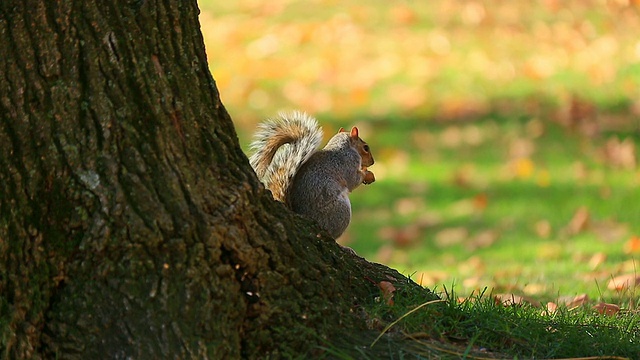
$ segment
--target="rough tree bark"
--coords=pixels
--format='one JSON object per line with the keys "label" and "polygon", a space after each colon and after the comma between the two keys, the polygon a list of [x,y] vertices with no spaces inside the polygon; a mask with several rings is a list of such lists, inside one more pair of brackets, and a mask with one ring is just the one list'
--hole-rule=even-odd
{"label": "rough tree bark", "polygon": [[375,282],[392,277],[408,286],[416,286],[394,271],[347,254],[307,221],[289,213],[269,195],[258,182],[240,148],[230,118],[222,105],[208,69],[195,1],[3,0],[0,4],[0,346],[2,358],[238,358],[303,352],[319,341],[344,330],[363,328],[365,322],[354,309],[379,293]]}

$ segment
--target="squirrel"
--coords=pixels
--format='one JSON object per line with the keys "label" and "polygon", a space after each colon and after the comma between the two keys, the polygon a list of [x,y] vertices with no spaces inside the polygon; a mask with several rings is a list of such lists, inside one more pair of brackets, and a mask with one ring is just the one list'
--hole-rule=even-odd
{"label": "squirrel", "polygon": [[333,239],[338,238],[348,227],[351,217],[351,204],[348,196],[350,192],[361,184],[372,184],[376,177],[367,168],[375,163],[368,144],[360,138],[358,128],[354,126],[349,133],[342,128],[328,142],[324,148],[319,149],[324,135],[315,118],[303,112],[296,111],[289,113],[279,113],[278,117],[267,120],[259,125],[250,148],[254,152],[249,161],[259,178],[272,193],[274,198],[295,212],[316,221]]}

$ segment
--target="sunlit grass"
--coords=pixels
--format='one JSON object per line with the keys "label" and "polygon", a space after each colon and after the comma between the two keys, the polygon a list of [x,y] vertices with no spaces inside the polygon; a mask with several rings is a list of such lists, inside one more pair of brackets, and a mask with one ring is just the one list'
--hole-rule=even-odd
{"label": "sunlit grass", "polygon": [[[211,70],[245,149],[257,122],[283,109],[301,109],[317,116],[328,133],[356,124],[374,151],[376,183],[356,189],[352,194],[353,222],[341,241],[366,259],[390,265],[439,293],[446,286],[448,303],[432,305],[406,316],[388,331],[399,340],[378,344],[375,351],[349,341],[329,343],[326,352],[336,358],[377,358],[382,345],[388,358],[460,358],[468,355],[537,358],[613,355],[638,357],[638,285],[611,289],[608,282],[618,275],[640,276],[640,226],[640,172],[637,161],[640,138],[640,20],[637,1],[510,1],[496,2],[441,0],[421,2],[294,0],[220,2],[203,0],[201,19]],[[397,291],[394,307],[381,302],[368,311],[370,329],[379,331],[429,299]],[[507,307],[495,303],[494,294],[521,295],[530,303]],[[597,314],[592,306],[600,302],[615,303],[622,309],[615,317]],[[549,302],[560,307],[554,314],[542,314]],[[573,308],[576,297],[586,293],[588,302]]]}
{"label": "sunlit grass", "polygon": [[446,289],[440,295],[443,301],[433,300],[433,297],[420,292],[400,288],[395,291],[393,306],[381,301],[369,309],[367,315],[368,323],[374,331],[368,337],[362,334],[348,334],[323,347],[327,355],[343,359],[415,358],[420,359],[481,359],[536,358],[544,359],[601,356],[608,359],[637,358],[640,350],[640,324],[637,316],[626,314],[610,316],[600,314],[589,306],[561,307],[554,310],[523,304],[505,306],[495,300],[489,292],[481,292],[460,302],[457,295]]}
{"label": "sunlit grass", "polygon": [[[353,192],[354,220],[345,241],[365,257],[394,266],[430,286],[456,283],[458,293],[467,294],[486,286],[503,291],[527,294],[547,301],[559,296],[586,293],[594,299],[610,299],[618,296],[617,292],[607,289],[608,280],[617,275],[630,272],[640,254],[624,250],[630,239],[640,233],[638,191],[640,176],[637,170],[613,168],[600,154],[607,138],[587,138],[552,123],[543,122],[532,136],[530,120],[504,119],[461,124],[419,127],[403,136],[409,136],[417,131],[429,131],[430,149],[424,152],[405,142],[390,153],[385,146],[379,159],[381,171],[378,182]],[[464,130],[449,129],[475,125],[487,139],[472,144],[450,139],[452,133],[463,134]],[[373,134],[374,149],[378,135]],[[387,134],[381,140],[386,146]]]}
{"label": "sunlit grass", "polygon": [[522,292],[548,301],[560,295],[588,294],[593,299],[618,297],[607,285],[611,277],[631,272],[639,253],[624,250],[631,238],[640,235],[640,175],[634,158],[629,165],[616,164],[615,154],[606,155],[607,142],[628,139],[637,143],[640,136],[640,106],[634,105],[640,86],[640,45],[633,29],[640,30],[636,7],[613,2],[589,4],[574,0],[557,9],[552,3],[506,2],[491,4],[442,0],[420,3],[302,1],[287,0],[265,3],[247,0],[230,3],[201,1],[203,29],[213,75],[246,147],[257,122],[281,109],[298,108],[318,116],[329,134],[341,126],[357,125],[374,150],[377,182],[352,193],[354,220],[343,241],[368,259],[397,267],[428,286],[455,283],[462,295],[486,286],[509,292]]}

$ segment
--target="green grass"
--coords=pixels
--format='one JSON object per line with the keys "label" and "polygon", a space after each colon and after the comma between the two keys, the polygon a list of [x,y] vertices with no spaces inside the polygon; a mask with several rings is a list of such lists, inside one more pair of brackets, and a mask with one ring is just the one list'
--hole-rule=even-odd
{"label": "green grass", "polygon": [[[557,9],[554,2],[465,2],[442,0],[424,2],[279,0],[268,2],[241,0],[234,2],[200,1],[202,26],[213,75],[245,149],[257,122],[283,109],[300,109],[318,116],[327,133],[356,124],[374,151],[376,182],[352,192],[353,222],[341,241],[369,260],[392,266],[431,289],[452,288],[457,293],[444,304],[429,305],[401,320],[374,352],[328,344],[327,351],[336,358],[375,358],[386,345],[385,358],[452,358],[482,356],[481,348],[503,357],[538,358],[616,355],[639,359],[637,286],[618,291],[607,288],[611,277],[640,272],[640,250],[629,250],[633,237],[640,237],[640,108],[638,104],[640,80],[637,4],[567,0]],[[381,302],[369,312],[372,342],[382,329],[425,301],[420,295],[397,292],[394,307]],[[540,306],[496,306],[490,294],[522,294],[535,304],[557,303],[561,309],[553,315],[543,315]],[[636,148],[617,151],[617,156],[635,154],[636,161],[628,167],[616,165],[616,153],[606,156],[604,150],[614,139],[632,141]],[[623,311],[612,317],[595,314],[591,306],[601,301],[619,304]],[[588,294],[588,303],[574,310],[562,309],[562,298]],[[424,334],[418,341],[402,340],[402,334]],[[457,298],[474,299],[458,303]]]}
{"label": "green grass", "polygon": [[488,293],[479,294],[462,302],[457,301],[457,296],[446,292],[442,294],[443,302],[434,301],[433,296],[417,291],[398,289],[395,293],[393,307],[380,300],[367,313],[368,324],[376,332],[369,334],[352,334],[323,346],[325,356],[343,359],[448,359],[538,358],[543,359],[600,356],[604,358],[637,358],[640,354],[640,319],[636,316],[604,316],[585,306],[570,309],[563,307],[552,313],[529,305],[502,306]]}
{"label": "green grass", "polygon": [[[480,120],[470,123],[421,126],[417,124],[412,130],[376,131],[367,139],[376,151],[380,149],[383,174],[374,185],[357,189],[353,194],[354,219],[345,241],[366,258],[383,262],[409,273],[415,273],[418,281],[432,273],[445,273],[435,279],[423,279],[426,285],[457,284],[459,294],[466,295],[485,286],[512,291],[527,292],[544,300],[553,300],[553,296],[586,293],[594,299],[611,299],[619,294],[605,289],[610,277],[630,271],[629,266],[640,254],[624,252],[624,247],[631,237],[640,235],[640,206],[638,186],[640,180],[638,170],[613,168],[599,155],[608,137],[587,138],[550,122],[540,122],[542,129],[531,136],[531,119]],[[470,144],[460,143],[454,147],[442,145],[452,128],[463,134],[472,126],[484,139]],[[428,132],[432,141],[424,151],[407,139],[417,132]],[[580,208],[585,208],[590,218],[582,228],[571,229],[570,221]],[[516,156],[511,153],[520,141],[530,148],[525,156]],[[603,253],[607,258],[600,264],[589,263],[590,259]],[[392,168],[401,159],[405,164],[399,168]]]}

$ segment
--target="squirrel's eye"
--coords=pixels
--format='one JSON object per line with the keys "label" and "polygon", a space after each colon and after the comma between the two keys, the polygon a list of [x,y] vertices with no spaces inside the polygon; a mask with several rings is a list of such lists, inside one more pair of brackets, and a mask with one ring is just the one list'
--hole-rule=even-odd
{"label": "squirrel's eye", "polygon": [[370,150],[368,145],[366,143],[363,147],[363,148],[365,152],[369,152],[369,150]]}

